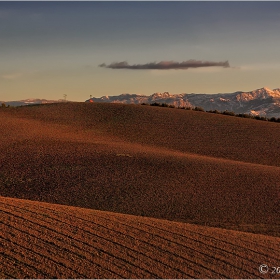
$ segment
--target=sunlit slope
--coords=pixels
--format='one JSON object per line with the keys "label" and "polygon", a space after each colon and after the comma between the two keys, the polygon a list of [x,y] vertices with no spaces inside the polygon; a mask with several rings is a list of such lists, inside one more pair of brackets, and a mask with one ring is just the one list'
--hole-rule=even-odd
{"label": "sunlit slope", "polygon": [[[253,120],[247,120],[231,117],[166,108],[157,108],[145,106],[132,106],[116,104],[78,104],[60,104],[0,110],[1,123],[0,160],[0,195],[123,213],[146,216],[240,230],[279,236],[280,228],[279,211],[280,187],[277,145],[280,138],[274,139],[278,135],[280,125]],[[177,114],[185,125],[196,124],[196,130],[183,134],[167,125],[159,126],[159,120],[178,125]],[[218,142],[218,135],[231,141],[230,145],[214,145],[213,139],[209,147],[203,146],[211,128]],[[249,135],[248,127],[253,127],[249,142],[244,140],[243,147],[239,142],[240,153],[236,153],[235,145],[244,135]],[[195,154],[186,143],[193,140],[192,149],[202,148]],[[223,129],[213,125],[214,121],[223,121]],[[268,136],[259,141],[260,134],[265,128]],[[236,139],[228,136],[233,129],[237,135]],[[199,125],[207,132],[203,134],[199,129]],[[264,146],[268,153],[261,153]],[[259,133],[255,132],[259,125]],[[147,128],[146,134],[141,132]],[[260,157],[259,163],[254,162]],[[158,126],[152,125],[158,122]]]}
{"label": "sunlit slope", "polygon": [[148,106],[119,104],[97,103],[67,103],[65,104],[53,104],[42,106],[15,108],[12,115],[21,117],[42,120],[46,123],[62,124],[87,131],[93,131],[96,133],[110,135],[128,142],[129,141],[157,147],[163,147],[179,151],[249,162],[261,164],[280,166],[280,159],[279,155],[280,143],[280,125],[276,123],[267,122],[214,114],[168,108],[163,108]]}
{"label": "sunlit slope", "polygon": [[0,235],[1,242],[0,267],[0,277],[5,278],[129,278],[250,278],[277,278],[279,275],[261,274],[258,267],[262,264],[266,264],[270,267],[276,266],[280,260],[280,238],[252,234],[154,219],[51,204],[0,197],[1,228]]}

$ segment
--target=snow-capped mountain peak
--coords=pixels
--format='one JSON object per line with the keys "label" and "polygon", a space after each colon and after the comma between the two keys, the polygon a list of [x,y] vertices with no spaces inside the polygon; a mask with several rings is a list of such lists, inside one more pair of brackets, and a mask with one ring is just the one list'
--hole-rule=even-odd
{"label": "snow-capped mountain peak", "polygon": [[202,94],[195,94],[193,93],[189,94],[185,93],[177,94],[171,94],[168,92],[162,92],[164,93],[156,92],[149,96],[133,94],[124,94],[117,96],[109,96],[98,98],[92,98],[85,102],[103,102],[116,103],[137,104],[146,103],[150,104],[156,102],[161,103],[165,103],[179,107],[201,107],[208,111],[208,110],[231,111],[238,113],[257,114],[269,117],[280,117],[280,87],[272,90],[267,87],[263,87],[249,92],[239,91],[232,93]]}

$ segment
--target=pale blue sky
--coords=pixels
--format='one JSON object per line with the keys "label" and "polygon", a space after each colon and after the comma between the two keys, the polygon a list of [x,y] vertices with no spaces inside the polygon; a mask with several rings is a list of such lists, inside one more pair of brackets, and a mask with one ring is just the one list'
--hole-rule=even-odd
{"label": "pale blue sky", "polygon": [[[183,2],[0,2],[0,100],[6,101],[33,98],[60,99],[65,93],[70,101],[85,101],[89,96],[118,95],[124,93],[132,93],[149,95],[155,92],[169,91],[171,93],[207,93],[230,92],[241,90],[247,91],[262,87],[276,88],[280,86],[280,2]],[[103,63],[107,65],[116,62],[127,61],[130,65],[166,61],[182,62],[190,60],[221,62],[228,61],[231,67],[211,67],[191,68],[180,70],[148,70],[112,69],[97,66]]]}

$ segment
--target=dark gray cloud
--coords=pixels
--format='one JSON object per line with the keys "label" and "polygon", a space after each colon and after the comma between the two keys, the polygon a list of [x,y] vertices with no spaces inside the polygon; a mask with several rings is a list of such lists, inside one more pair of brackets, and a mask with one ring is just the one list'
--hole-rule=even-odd
{"label": "dark gray cloud", "polygon": [[230,66],[228,61],[221,62],[205,61],[191,60],[187,60],[189,61],[178,62],[170,61],[153,62],[144,64],[136,64],[130,65],[125,61],[119,62],[115,62],[108,65],[104,63],[100,64],[99,67],[101,67],[113,69],[129,69],[136,70],[157,69],[161,70],[180,69],[196,68],[203,67],[211,67],[215,66],[227,68],[230,67]]}

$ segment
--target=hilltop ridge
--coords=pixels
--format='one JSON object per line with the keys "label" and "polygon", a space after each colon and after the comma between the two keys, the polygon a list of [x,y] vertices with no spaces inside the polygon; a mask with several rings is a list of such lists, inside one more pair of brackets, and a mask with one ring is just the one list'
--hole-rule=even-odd
{"label": "hilltop ridge", "polygon": [[[200,93],[190,93],[172,94],[168,92],[157,92],[150,95],[144,95],[124,93],[116,96],[112,96],[92,97],[84,102],[98,102],[132,104],[138,104],[145,103],[150,104],[155,102],[164,103],[178,107],[201,107],[207,111],[213,110],[224,111],[231,111],[237,114],[239,113],[244,114],[249,114],[253,116],[258,116],[270,118],[274,117],[276,118],[280,118],[280,88],[276,88],[272,90],[267,87],[263,87],[249,92],[237,91],[233,93],[218,93],[214,94]],[[57,100],[37,99],[24,99],[26,100],[12,101],[0,101],[0,103],[4,103],[11,106],[22,106],[29,105],[65,102],[67,100],[61,99]]]}

